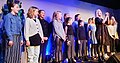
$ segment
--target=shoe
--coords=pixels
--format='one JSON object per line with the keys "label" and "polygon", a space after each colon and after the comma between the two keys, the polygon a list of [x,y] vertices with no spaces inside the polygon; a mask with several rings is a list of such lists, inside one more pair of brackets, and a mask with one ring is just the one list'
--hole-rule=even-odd
{"label": "shoe", "polygon": [[104,54],[104,58],[108,58],[110,57],[106,54]]}
{"label": "shoe", "polygon": [[72,60],[72,61],[76,63],[76,61],[73,57]]}
{"label": "shoe", "polygon": [[64,63],[68,63],[68,59],[67,57],[64,61]]}
{"label": "shoe", "polygon": [[82,63],[84,63],[83,59],[81,62]]}

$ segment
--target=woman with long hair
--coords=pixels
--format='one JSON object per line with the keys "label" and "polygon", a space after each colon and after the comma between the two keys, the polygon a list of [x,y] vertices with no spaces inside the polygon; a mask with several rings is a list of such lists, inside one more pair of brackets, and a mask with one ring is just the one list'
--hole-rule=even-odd
{"label": "woman with long hair", "polygon": [[62,20],[61,22],[62,15],[61,11],[57,11],[53,13],[53,19],[52,17],[53,23],[53,33],[54,41],[56,46],[55,47],[55,61],[58,62],[62,62],[62,44],[64,40],[65,42],[66,37],[63,27]]}
{"label": "woman with long hair", "polygon": [[31,7],[30,7],[28,11],[26,20],[24,30],[25,39],[26,39],[27,53],[28,54],[27,57],[27,62],[30,63],[38,63],[38,61],[40,50],[40,43],[44,43],[43,38],[43,31],[40,23],[37,17],[38,13],[38,8],[33,6]]}

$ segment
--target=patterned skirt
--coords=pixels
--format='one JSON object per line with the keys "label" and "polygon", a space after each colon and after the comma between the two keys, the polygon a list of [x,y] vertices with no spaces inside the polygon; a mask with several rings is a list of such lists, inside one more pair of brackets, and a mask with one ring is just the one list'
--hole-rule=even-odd
{"label": "patterned skirt", "polygon": [[20,59],[21,55],[20,53],[21,49],[20,42],[20,35],[13,35],[13,46],[9,46],[8,44],[8,40],[5,40],[6,43],[5,48],[5,57],[4,60],[5,58],[4,63],[20,63]]}

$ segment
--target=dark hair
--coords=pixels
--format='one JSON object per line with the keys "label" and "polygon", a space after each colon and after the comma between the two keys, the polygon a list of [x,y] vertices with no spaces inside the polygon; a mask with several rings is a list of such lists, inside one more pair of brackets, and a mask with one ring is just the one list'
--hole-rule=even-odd
{"label": "dark hair", "polygon": [[70,13],[65,13],[64,16],[64,21],[66,19],[65,16],[68,16],[66,15]]}
{"label": "dark hair", "polygon": [[10,8],[15,6],[15,4],[19,4],[19,1],[14,1],[16,2],[8,2],[7,6],[8,4],[8,8],[10,13],[12,9]]}
{"label": "dark hair", "polygon": [[75,16],[75,20],[76,22],[77,18],[80,14],[76,14]]}
{"label": "dark hair", "polygon": [[83,20],[78,20],[78,27],[82,21]]}
{"label": "dark hair", "polygon": [[38,13],[42,13],[40,12],[44,11],[46,10],[39,10]]}
{"label": "dark hair", "polygon": [[68,23],[70,19],[73,19],[71,17],[67,17],[65,20],[66,24]]}

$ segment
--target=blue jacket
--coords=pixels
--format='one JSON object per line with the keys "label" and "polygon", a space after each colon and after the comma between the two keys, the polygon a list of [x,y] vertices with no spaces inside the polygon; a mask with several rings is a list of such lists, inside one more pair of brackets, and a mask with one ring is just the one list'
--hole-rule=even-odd
{"label": "blue jacket", "polygon": [[10,13],[8,13],[4,18],[4,24],[6,35],[7,35],[9,40],[12,41],[13,41],[13,35],[18,34],[22,35],[21,36],[21,40],[23,40],[22,31],[22,22],[20,18],[21,17],[19,17],[16,15],[14,15]]}

